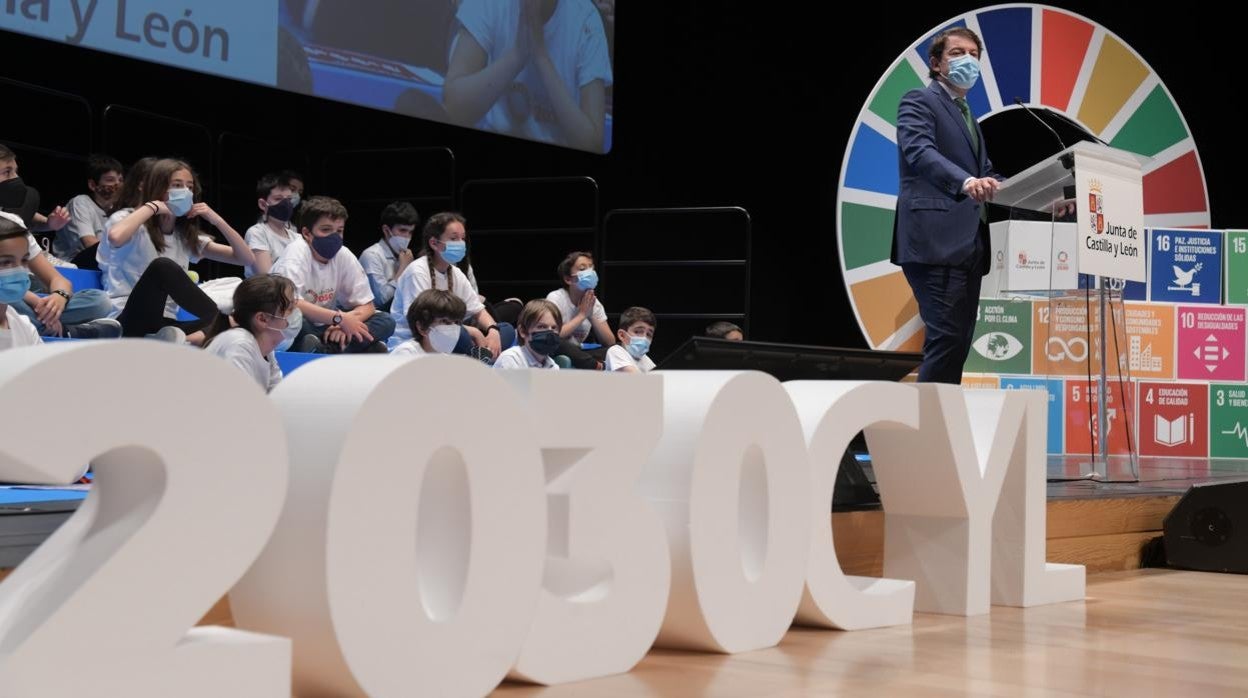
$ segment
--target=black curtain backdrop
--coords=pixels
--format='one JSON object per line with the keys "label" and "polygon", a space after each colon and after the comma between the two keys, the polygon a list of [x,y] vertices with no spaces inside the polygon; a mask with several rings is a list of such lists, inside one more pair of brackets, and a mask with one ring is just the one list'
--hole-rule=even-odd
{"label": "black curtain backdrop", "polygon": [[[869,92],[892,60],[914,40],[948,18],[983,5],[961,2],[903,8],[888,3],[830,6],[766,3],[621,1],[617,7],[613,152],[601,156],[550,147],[292,94],[2,32],[5,49],[2,76],[86,96],[98,113],[110,102],[154,110],[225,130],[258,136],[307,153],[314,162],[325,152],[363,147],[448,146],[455,151],[459,179],[525,176],[590,175],[601,185],[603,211],[623,207],[739,205],[749,210],[754,224],[753,338],[771,341],[865,347],[849,306],[839,271],[835,225],[836,187],[849,133]],[[1243,136],[1243,68],[1238,58],[1242,32],[1234,6],[1198,4],[1165,10],[1135,2],[1053,3],[1103,24],[1143,55],[1175,97],[1196,140],[1207,177],[1214,227],[1248,227],[1248,199],[1240,191],[1247,148]],[[1026,161],[1019,148],[1040,148],[1037,157],[1051,151],[1040,125],[1004,115],[987,123],[990,153],[1000,160]],[[22,104],[5,103],[0,121],[0,142],[25,141],[18,129],[57,128],[57,119],[24,112]],[[374,224],[361,221],[368,231],[348,243],[357,248],[372,243]],[[39,134],[77,142],[82,134]],[[310,188],[317,193],[317,173],[309,173]],[[142,144],[127,144],[126,152],[142,152]],[[656,255],[661,254],[664,239],[655,237]],[[1000,132],[1018,132],[1019,138],[1001,138]]]}

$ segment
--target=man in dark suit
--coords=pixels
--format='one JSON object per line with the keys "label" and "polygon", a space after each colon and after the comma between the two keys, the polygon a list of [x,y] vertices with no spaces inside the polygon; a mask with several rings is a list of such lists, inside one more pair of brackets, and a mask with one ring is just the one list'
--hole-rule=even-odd
{"label": "man in dark suit", "polygon": [[919,381],[959,384],[974,332],[982,276],[989,270],[990,253],[985,208],[1000,184],[988,156],[982,133],[964,98],[978,78],[982,42],[972,30],[959,27],[938,34],[929,50],[929,75],[933,80],[928,87],[911,90],[902,99],[898,109],[897,136],[900,164],[900,178],[891,261],[901,266],[917,300],[925,328],[924,359],[919,372]]}

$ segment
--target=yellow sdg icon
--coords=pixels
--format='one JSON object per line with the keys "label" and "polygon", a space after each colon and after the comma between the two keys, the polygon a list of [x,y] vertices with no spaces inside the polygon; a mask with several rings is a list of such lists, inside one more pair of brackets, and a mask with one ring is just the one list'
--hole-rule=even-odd
{"label": "yellow sdg icon", "polygon": [[837,230],[842,274],[858,323],[870,347],[880,349],[920,349],[923,335],[916,304],[900,269],[888,262],[899,182],[896,137],[896,108],[904,92],[928,83],[926,54],[934,35],[947,28],[964,25],[978,33],[985,43],[980,79],[966,98],[977,119],[1016,107],[1015,99],[1062,114],[1114,147],[1153,158],[1144,170],[1145,224],[1150,227],[1208,227],[1210,216],[1203,169],[1191,133],[1169,91],[1141,56],[1112,32],[1085,17],[1057,8],[1032,3],[986,7],[954,18],[934,28],[897,57],[870,94],[851,133],[842,163],[838,193]]}

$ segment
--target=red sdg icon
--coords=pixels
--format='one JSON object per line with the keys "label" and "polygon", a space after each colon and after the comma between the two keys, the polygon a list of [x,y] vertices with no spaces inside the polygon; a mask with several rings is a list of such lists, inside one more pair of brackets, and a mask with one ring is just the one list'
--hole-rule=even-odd
{"label": "red sdg icon", "polygon": [[[1099,412],[1098,380],[1090,383],[1083,379],[1070,379],[1065,382],[1065,452],[1069,454],[1084,454],[1097,453],[1100,449],[1095,437],[1099,433],[1097,421]],[[1119,382],[1111,378],[1108,388],[1106,409],[1107,421],[1107,442],[1110,454],[1123,455],[1130,453],[1128,434],[1134,432],[1135,391],[1133,382]]]}
{"label": "red sdg icon", "polygon": [[1208,385],[1152,382],[1143,382],[1138,385],[1139,403],[1139,453],[1146,456],[1207,457],[1208,451],[1209,413]]}

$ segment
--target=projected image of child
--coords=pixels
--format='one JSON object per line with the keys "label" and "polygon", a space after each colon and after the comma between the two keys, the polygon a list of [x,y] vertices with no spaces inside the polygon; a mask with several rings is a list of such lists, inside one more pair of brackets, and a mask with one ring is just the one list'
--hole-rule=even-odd
{"label": "projected image of child", "polygon": [[606,88],[612,84],[612,69],[602,14],[592,0],[462,0],[456,15],[461,28],[453,41],[442,99],[450,119],[456,123],[586,150],[604,151]]}

